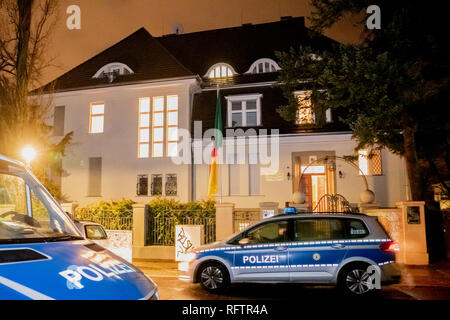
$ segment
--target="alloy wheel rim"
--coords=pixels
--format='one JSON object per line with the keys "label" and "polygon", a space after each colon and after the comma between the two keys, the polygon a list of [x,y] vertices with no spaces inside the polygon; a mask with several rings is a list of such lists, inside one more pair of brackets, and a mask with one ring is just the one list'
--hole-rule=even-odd
{"label": "alloy wheel rim", "polygon": [[368,274],[365,270],[359,269],[353,269],[347,274],[346,281],[346,285],[348,289],[352,292],[356,294],[363,294],[369,291],[370,289],[370,282],[369,284],[370,277],[369,272]]}
{"label": "alloy wheel rim", "polygon": [[203,270],[201,276],[201,281],[203,285],[209,289],[217,289],[223,282],[223,276],[222,271],[218,268],[213,266],[209,266]]}

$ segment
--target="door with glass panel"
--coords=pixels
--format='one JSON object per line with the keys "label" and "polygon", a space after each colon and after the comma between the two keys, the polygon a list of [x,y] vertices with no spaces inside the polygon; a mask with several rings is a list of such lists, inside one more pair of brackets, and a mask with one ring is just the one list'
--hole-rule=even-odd
{"label": "door with glass panel", "polygon": [[346,255],[347,249],[343,241],[346,237],[345,219],[338,218],[314,217],[312,218],[301,218],[295,219],[293,224],[294,236],[294,245],[289,247],[290,280],[296,282],[326,282],[331,280],[339,264]]}
{"label": "door with glass panel", "polygon": [[[241,246],[235,249],[234,260],[232,270],[233,274],[236,281],[289,281],[289,248],[288,243],[290,238],[289,233],[289,220],[279,220],[265,223],[256,226],[243,233],[240,239],[236,240]],[[242,240],[247,244],[242,244]]]}

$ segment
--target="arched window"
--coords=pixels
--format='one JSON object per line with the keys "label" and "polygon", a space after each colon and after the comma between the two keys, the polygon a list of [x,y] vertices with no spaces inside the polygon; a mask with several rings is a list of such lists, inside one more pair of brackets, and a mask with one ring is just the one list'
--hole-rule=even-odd
{"label": "arched window", "polygon": [[106,76],[117,75],[121,75],[132,74],[134,73],[132,69],[126,65],[122,63],[117,62],[113,62],[103,66],[103,67],[98,70],[92,78],[101,78]]}
{"label": "arched window", "polygon": [[277,63],[273,60],[268,58],[262,58],[257,60],[251,65],[249,69],[246,73],[262,73],[273,72],[277,71],[281,69]]}
{"label": "arched window", "polygon": [[229,64],[223,63],[217,63],[210,67],[206,74],[205,73],[205,77],[214,78],[218,78],[229,77],[233,76],[237,74],[234,70]]}

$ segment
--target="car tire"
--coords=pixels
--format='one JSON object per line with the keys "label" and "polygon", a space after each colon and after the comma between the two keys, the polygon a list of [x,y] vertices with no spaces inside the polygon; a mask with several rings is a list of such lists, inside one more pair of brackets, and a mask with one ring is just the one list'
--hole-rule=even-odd
{"label": "car tire", "polygon": [[227,270],[222,264],[215,262],[207,262],[201,266],[198,272],[198,279],[201,284],[203,288],[210,292],[215,292],[215,293],[223,291],[227,287],[229,283],[229,275]]}
{"label": "car tire", "polygon": [[361,263],[352,263],[342,269],[339,274],[338,279],[337,285],[340,290],[346,295],[355,296],[368,296],[374,294],[374,289],[370,288],[367,284],[367,280],[370,275],[367,271],[369,264],[360,262]]}

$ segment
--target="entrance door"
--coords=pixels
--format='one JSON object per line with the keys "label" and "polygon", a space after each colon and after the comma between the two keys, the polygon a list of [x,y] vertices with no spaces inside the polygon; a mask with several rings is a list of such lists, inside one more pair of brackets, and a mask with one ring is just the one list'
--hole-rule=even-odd
{"label": "entrance door", "polygon": [[[302,189],[305,192],[306,202],[309,206],[311,210],[315,209],[323,195],[327,194],[327,180],[325,168],[325,165],[313,165],[308,167],[306,166],[301,166],[303,174],[301,183]],[[319,208],[315,211],[327,211],[325,210],[318,210],[322,208]]]}

